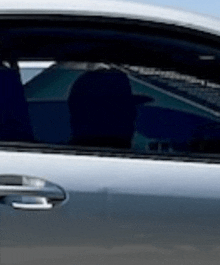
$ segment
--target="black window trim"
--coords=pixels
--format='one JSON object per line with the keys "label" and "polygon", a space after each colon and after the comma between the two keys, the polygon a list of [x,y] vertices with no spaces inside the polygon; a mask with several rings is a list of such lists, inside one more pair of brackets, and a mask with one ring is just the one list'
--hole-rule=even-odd
{"label": "black window trim", "polygon": [[188,153],[179,154],[175,154],[161,153],[162,154],[154,153],[143,153],[133,152],[132,150],[107,148],[90,147],[68,146],[48,144],[44,144],[20,142],[0,142],[0,151],[15,152],[19,153],[22,152],[46,154],[59,154],[75,156],[84,156],[107,157],[112,157],[122,159],[139,159],[159,161],[167,161],[186,162],[190,162],[214,164],[220,164],[220,155],[212,154]]}

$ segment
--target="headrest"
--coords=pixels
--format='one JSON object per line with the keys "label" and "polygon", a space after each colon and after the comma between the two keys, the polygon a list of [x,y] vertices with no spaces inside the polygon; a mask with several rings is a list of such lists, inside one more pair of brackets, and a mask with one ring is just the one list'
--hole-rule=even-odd
{"label": "headrest", "polygon": [[129,80],[125,74],[119,71],[102,69],[103,70],[89,71],[80,76],[77,81],[73,85],[69,100],[69,105],[72,119],[73,143],[77,144],[85,142],[90,145],[95,145],[102,142],[102,146],[105,145],[112,146],[117,142],[116,146],[120,147],[120,143],[126,141],[127,144],[123,144],[123,146],[130,145],[131,138],[134,130],[134,122],[136,114],[136,111],[131,91]]}

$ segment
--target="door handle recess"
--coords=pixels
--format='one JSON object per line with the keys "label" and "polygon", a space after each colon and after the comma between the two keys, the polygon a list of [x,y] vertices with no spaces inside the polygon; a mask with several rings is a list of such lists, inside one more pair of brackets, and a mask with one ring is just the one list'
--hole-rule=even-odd
{"label": "door handle recess", "polygon": [[[2,183],[0,186],[0,197],[20,196],[24,200],[17,202],[11,202],[12,207],[16,209],[27,210],[47,210],[51,209],[55,205],[65,200],[66,199],[66,195],[63,189],[56,185],[46,181],[36,178],[24,176],[18,176],[15,175],[11,176],[4,176],[0,179]],[[20,182],[19,178],[22,180]]]}

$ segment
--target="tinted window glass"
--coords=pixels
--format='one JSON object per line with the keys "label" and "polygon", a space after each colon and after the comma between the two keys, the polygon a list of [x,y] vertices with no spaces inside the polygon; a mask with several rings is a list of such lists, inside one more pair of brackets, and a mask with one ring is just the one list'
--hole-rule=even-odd
{"label": "tinted window glass", "polygon": [[137,152],[158,154],[199,153],[220,153],[219,111],[220,105],[220,84],[199,79],[194,76],[185,75],[175,71],[167,71],[157,68],[144,67],[127,65],[116,65],[100,63],[72,62],[54,63],[50,65],[48,61],[48,67],[38,72],[35,67],[27,69],[32,71],[32,79],[24,66],[19,67],[24,80],[30,79],[23,83],[25,98],[28,105],[28,111],[34,142],[80,146],[101,147],[127,149]]}
{"label": "tinted window glass", "polygon": [[220,77],[219,73],[220,57],[220,38],[204,32],[200,32],[177,26],[146,23],[142,24],[119,20],[119,27],[104,19],[93,24],[85,19],[81,25],[79,21],[75,24],[65,21],[57,24],[53,21],[32,21],[35,26],[27,25],[26,21],[20,22],[19,26],[12,24],[2,25],[1,34],[1,47],[0,92],[1,96],[0,123],[0,140],[4,145],[6,141],[19,142],[44,143],[43,146],[60,145],[65,148],[77,148],[82,146],[90,149],[99,148],[103,150],[111,149],[146,154],[220,154],[220,132],[219,128],[220,106]]}

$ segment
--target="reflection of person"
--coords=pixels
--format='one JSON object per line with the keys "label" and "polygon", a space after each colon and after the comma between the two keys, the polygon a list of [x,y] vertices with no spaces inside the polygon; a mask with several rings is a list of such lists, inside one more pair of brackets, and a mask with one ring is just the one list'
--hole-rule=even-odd
{"label": "reflection of person", "polygon": [[102,147],[130,148],[131,144],[131,140],[134,130],[134,123],[136,115],[135,103],[132,97],[131,88],[127,76],[122,72],[114,70],[99,69],[101,70],[89,71],[80,76],[73,86],[71,92],[69,99],[69,107],[71,115],[71,120],[73,137],[70,144],[75,145],[82,145]]}

